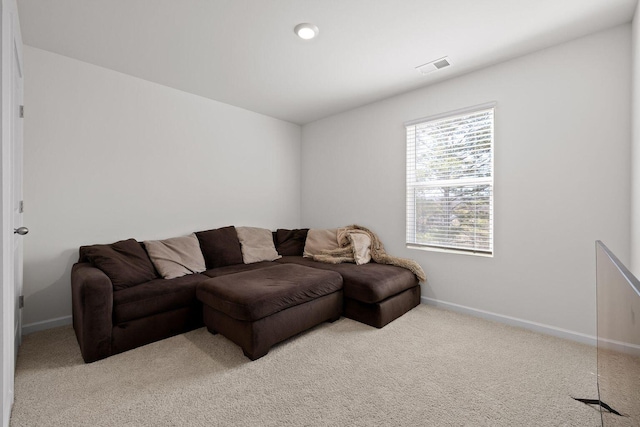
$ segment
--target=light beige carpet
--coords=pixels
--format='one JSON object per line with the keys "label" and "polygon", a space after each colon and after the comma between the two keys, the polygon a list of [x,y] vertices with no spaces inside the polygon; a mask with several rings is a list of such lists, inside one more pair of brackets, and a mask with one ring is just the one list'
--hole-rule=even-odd
{"label": "light beige carpet", "polygon": [[27,335],[19,352],[15,385],[16,397],[10,425],[15,426],[427,426],[599,426],[598,410],[573,400],[570,396],[596,398],[596,348],[422,305],[380,330],[343,318],[332,324],[324,324],[276,346],[264,357],[251,363],[237,346],[219,335],[211,335],[203,328],[90,364],[83,364],[71,326]]}

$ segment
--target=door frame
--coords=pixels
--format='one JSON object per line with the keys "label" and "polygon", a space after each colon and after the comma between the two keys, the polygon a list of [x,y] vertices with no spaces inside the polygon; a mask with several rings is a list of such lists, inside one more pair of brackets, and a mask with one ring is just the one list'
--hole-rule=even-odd
{"label": "door frame", "polygon": [[0,362],[1,368],[0,377],[2,402],[1,417],[2,426],[8,426],[14,398],[15,352],[15,295],[13,275],[14,264],[13,247],[13,233],[12,224],[13,220],[12,203],[13,174],[12,161],[12,114],[19,105],[14,105],[12,94],[13,86],[13,51],[17,45],[19,55],[22,43],[16,0],[2,0],[0,6],[0,54],[1,60],[0,73],[1,77],[0,90],[0,175],[1,179],[0,188],[0,303],[2,310],[0,318]]}

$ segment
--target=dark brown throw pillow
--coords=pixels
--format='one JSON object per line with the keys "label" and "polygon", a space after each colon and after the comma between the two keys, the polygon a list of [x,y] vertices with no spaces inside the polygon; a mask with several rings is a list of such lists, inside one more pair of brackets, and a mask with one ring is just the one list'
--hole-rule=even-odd
{"label": "dark brown throw pillow", "polygon": [[158,277],[155,269],[145,250],[141,246],[135,239],[129,239],[106,245],[100,245],[84,246],[80,248],[80,259],[85,259],[101,270],[111,279],[114,290],[124,289],[133,286],[155,279]]}
{"label": "dark brown throw pillow", "polygon": [[281,256],[302,256],[303,254],[305,244],[307,235],[309,229],[295,229],[291,230],[285,229],[278,229],[276,232],[276,236],[275,241],[276,249]]}
{"label": "dark brown throw pillow", "polygon": [[196,235],[199,241],[201,250],[205,260],[206,266],[208,269],[221,267],[238,264],[243,264],[243,258],[240,243],[234,226],[230,226],[212,230],[197,232]]}

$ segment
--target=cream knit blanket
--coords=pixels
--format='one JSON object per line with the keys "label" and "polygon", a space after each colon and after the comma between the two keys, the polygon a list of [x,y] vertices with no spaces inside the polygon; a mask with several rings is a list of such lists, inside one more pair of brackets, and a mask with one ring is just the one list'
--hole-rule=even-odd
{"label": "cream knit blanket", "polygon": [[312,256],[315,261],[336,264],[349,262],[351,263],[355,262],[354,253],[354,248],[349,237],[349,233],[366,233],[371,240],[371,244],[370,248],[372,260],[380,264],[384,264],[393,265],[407,269],[414,273],[420,282],[424,282],[426,278],[425,274],[422,268],[416,261],[403,258],[394,257],[387,254],[381,241],[375,233],[364,227],[356,225],[351,225],[338,230],[337,237],[339,248],[334,250],[324,250],[321,254]]}

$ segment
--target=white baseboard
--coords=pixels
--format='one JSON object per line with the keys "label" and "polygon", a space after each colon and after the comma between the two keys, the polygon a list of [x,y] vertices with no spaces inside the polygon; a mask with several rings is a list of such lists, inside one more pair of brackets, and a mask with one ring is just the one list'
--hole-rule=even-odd
{"label": "white baseboard", "polygon": [[72,323],[72,316],[66,316],[33,323],[23,325],[22,330],[22,335],[27,335],[35,332],[53,328],[61,326],[68,325]]}
{"label": "white baseboard", "polygon": [[594,346],[597,346],[597,337],[548,325],[490,312],[473,308],[426,297],[422,296],[421,301],[426,304],[447,309],[458,312],[514,326],[520,327],[545,334],[567,339]]}
{"label": "white baseboard", "polygon": [[628,354],[636,357],[640,357],[640,345],[614,340],[606,339],[601,339],[599,343],[600,348],[616,352]]}

